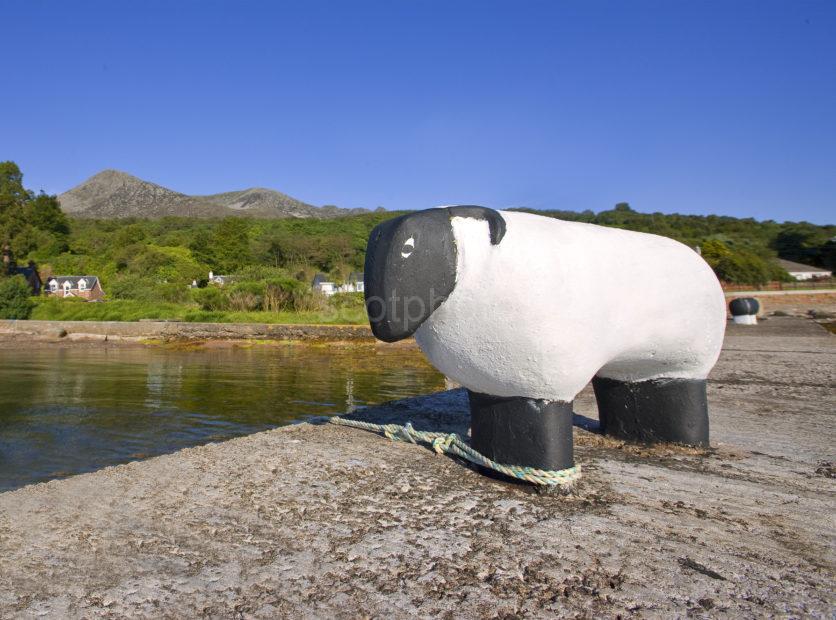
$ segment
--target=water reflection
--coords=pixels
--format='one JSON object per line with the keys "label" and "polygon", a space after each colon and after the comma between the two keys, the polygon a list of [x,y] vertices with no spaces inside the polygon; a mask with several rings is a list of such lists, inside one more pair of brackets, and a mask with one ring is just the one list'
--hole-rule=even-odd
{"label": "water reflection", "polygon": [[153,348],[113,348],[87,349],[67,347],[8,350],[0,350],[0,492],[30,483],[78,473],[211,441],[218,441],[281,425],[310,416],[345,412],[360,406],[444,389],[444,380],[415,349],[369,345],[329,346],[283,345],[279,346],[181,351]]}

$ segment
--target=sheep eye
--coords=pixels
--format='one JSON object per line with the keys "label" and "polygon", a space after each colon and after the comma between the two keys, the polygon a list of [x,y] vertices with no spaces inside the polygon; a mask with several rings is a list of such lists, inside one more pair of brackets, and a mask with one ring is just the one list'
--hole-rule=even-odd
{"label": "sheep eye", "polygon": [[413,237],[406,240],[402,248],[401,257],[407,258],[411,255],[413,251],[415,246],[415,242]]}

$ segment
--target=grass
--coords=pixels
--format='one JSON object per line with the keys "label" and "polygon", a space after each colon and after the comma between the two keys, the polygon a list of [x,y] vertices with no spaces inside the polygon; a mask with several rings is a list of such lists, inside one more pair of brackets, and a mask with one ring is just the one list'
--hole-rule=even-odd
{"label": "grass", "polygon": [[368,320],[364,309],[330,309],[322,311],[294,312],[283,311],[279,312],[254,311],[250,312],[218,311],[209,311],[193,310],[185,314],[182,320],[189,322],[249,323],[294,324],[365,324]]}
{"label": "grass", "polygon": [[137,321],[143,319],[152,319],[194,322],[244,323],[301,324],[364,324],[368,321],[363,307],[326,308],[325,310],[304,312],[274,312],[256,311],[250,312],[228,311],[205,311],[193,304],[159,303],[131,300],[116,300],[94,303],[71,299],[35,298],[35,307],[30,318],[38,320],[113,321]]}
{"label": "grass", "polygon": [[40,320],[121,321],[136,321],[142,319],[165,319],[182,320],[184,314],[188,311],[188,307],[171,303],[158,303],[129,300],[118,300],[96,303],[73,299],[35,298],[36,305],[30,318]]}

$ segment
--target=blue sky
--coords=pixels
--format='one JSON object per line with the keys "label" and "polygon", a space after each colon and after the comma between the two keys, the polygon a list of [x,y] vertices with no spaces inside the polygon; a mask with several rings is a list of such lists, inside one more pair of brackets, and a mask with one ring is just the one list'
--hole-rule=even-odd
{"label": "blue sky", "polygon": [[504,2],[426,1],[344,2],[76,1],[0,0],[2,58],[6,58],[0,96],[0,159],[13,159],[22,167],[28,187],[58,194],[104,168],[117,168],[185,193],[211,193],[254,186],[272,187],[314,204],[415,209],[453,203],[601,211],[622,200],[645,212],[715,213],[778,220],[836,221],[836,1],[648,1]]}

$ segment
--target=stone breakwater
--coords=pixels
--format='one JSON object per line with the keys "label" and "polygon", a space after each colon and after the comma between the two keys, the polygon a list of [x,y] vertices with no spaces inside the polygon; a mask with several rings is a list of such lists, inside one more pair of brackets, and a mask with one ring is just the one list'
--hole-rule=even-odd
{"label": "stone breakwater", "polygon": [[127,322],[107,321],[80,321],[0,320],[0,335],[8,337],[26,337],[49,340],[105,341],[119,343],[141,342],[150,340],[167,341],[248,340],[365,341],[373,341],[373,335],[367,325],[309,325],[241,323],[205,323],[150,321]]}
{"label": "stone breakwater", "polygon": [[[836,338],[811,321],[780,316],[756,327],[729,325],[724,349],[708,384],[712,430],[712,449],[698,450],[667,445],[648,447],[611,440],[594,432],[595,400],[589,387],[576,399],[575,454],[585,474],[572,495],[539,494],[524,486],[490,479],[450,458],[416,445],[391,442],[377,435],[333,425],[299,424],[0,494],[0,617],[321,617],[325,618],[688,617],[830,617],[834,608],[836,529],[833,521],[836,418]],[[358,411],[353,415],[374,423],[414,423],[417,429],[468,433],[467,395],[454,390]]]}

